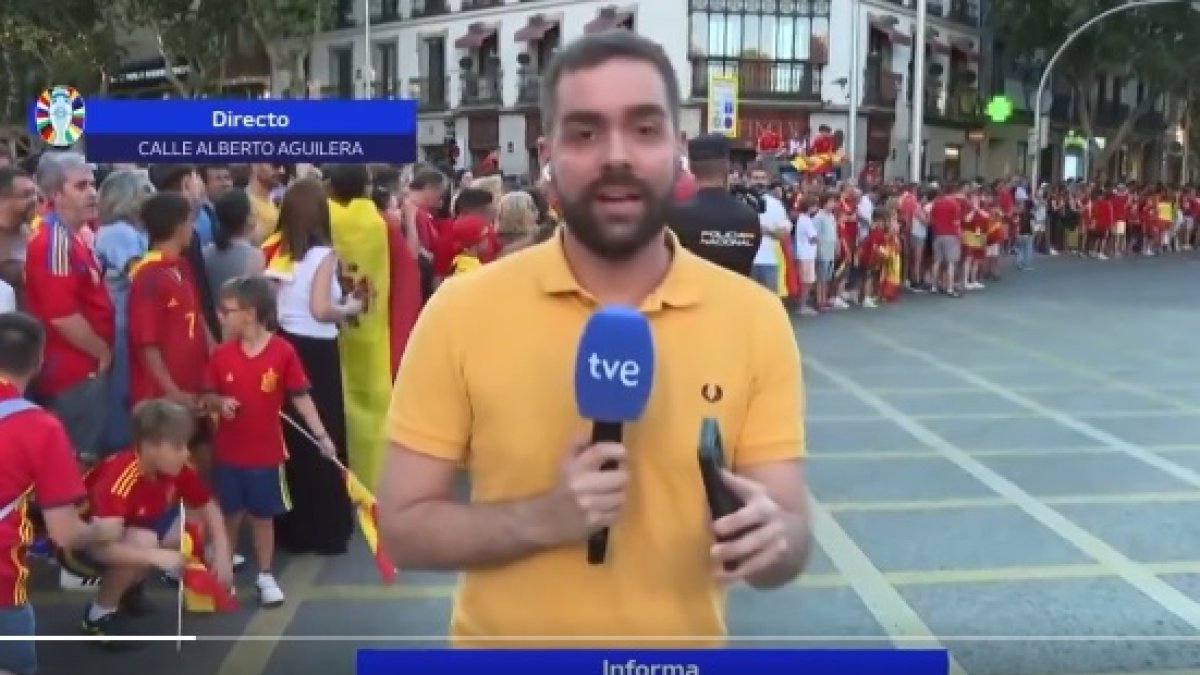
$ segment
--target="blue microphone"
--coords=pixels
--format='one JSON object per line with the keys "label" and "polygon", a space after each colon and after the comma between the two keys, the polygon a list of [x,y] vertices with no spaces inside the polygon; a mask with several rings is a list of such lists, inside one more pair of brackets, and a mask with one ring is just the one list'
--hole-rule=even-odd
{"label": "blue microphone", "polygon": [[[649,323],[639,311],[626,306],[611,305],[600,308],[589,317],[580,340],[575,367],[575,397],[580,416],[593,421],[592,443],[608,442],[619,443],[623,441],[623,424],[637,419],[643,414],[651,392],[654,370],[654,347]],[[588,562],[594,565],[603,563],[607,555],[608,528],[593,534],[588,543]],[[615,462],[608,462],[601,469],[608,470],[617,468]]]}

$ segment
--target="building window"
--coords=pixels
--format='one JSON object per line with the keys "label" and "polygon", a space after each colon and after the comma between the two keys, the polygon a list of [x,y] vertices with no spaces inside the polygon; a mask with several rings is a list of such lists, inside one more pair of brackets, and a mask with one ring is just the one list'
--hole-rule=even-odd
{"label": "building window", "polygon": [[375,95],[386,97],[395,97],[403,95],[397,84],[398,66],[398,44],[394,41],[375,43],[372,61],[372,67],[375,78]]}
{"label": "building window", "polygon": [[352,47],[347,46],[331,47],[329,54],[330,76],[331,84],[329,94],[341,98],[354,98],[354,76],[353,53]]}
{"label": "building window", "polygon": [[829,33],[829,0],[691,0],[691,47],[694,55],[721,58],[748,58],[783,61],[794,60],[808,60],[812,43],[814,37],[826,37]]}
{"label": "building window", "polygon": [[1020,176],[1025,176],[1029,175],[1028,169],[1029,151],[1029,146],[1027,142],[1020,140],[1017,144],[1017,160],[1016,164],[1017,168],[1016,174]]}
{"label": "building window", "polygon": [[811,62],[813,53],[825,53],[828,47],[830,0],[690,0],[691,56],[695,61],[693,90],[697,92],[706,88],[710,74],[734,75],[738,77],[740,90],[750,96],[799,96],[803,98],[819,97],[821,63]]}

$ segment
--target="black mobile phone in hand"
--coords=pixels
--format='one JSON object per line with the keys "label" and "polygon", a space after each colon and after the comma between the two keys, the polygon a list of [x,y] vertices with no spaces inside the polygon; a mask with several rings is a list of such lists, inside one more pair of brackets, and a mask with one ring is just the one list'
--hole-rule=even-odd
{"label": "black mobile phone in hand", "polygon": [[[718,423],[714,418],[702,419],[698,457],[699,466],[711,517],[713,522],[738,511],[744,506],[744,502],[728,485],[721,474],[724,463],[724,453]],[[726,562],[725,567],[726,571],[733,571],[737,564]]]}

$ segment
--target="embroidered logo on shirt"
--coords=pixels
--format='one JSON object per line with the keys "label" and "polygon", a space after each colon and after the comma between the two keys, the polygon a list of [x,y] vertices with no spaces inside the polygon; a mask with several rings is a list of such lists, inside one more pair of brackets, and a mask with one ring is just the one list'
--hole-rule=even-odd
{"label": "embroidered logo on shirt", "polygon": [[167,307],[169,308],[173,308],[178,306],[179,304],[178,300],[176,298],[172,297],[169,301]]}
{"label": "embroidered logo on shirt", "polygon": [[275,391],[278,383],[278,376],[273,369],[269,369],[261,376],[260,388],[263,393],[271,393]]}

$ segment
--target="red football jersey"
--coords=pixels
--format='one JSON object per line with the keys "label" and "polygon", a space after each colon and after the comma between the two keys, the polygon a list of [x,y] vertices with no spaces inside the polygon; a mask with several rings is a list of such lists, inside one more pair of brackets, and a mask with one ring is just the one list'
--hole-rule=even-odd
{"label": "red football jersey", "polygon": [[142,350],[147,347],[158,347],[168,373],[176,386],[185,392],[197,394],[203,387],[204,370],[208,355],[207,338],[189,269],[178,258],[168,259],[156,251],[151,251],[132,268],[128,305],[128,338],[130,365],[130,404],[166,395],[149,370]]}
{"label": "red football jersey", "polygon": [[47,326],[44,366],[37,382],[42,394],[53,395],[62,392],[95,372],[98,364],[94,358],[71,344],[53,326],[52,321],[75,314],[81,315],[100,338],[112,346],[114,335],[114,309],[96,257],[80,236],[53,220],[49,220],[34,232],[27,246],[25,294],[28,311]]}
{"label": "red football jersey", "polygon": [[248,355],[239,341],[226,342],[217,347],[208,363],[204,388],[206,392],[235,399],[238,403],[237,413],[231,418],[219,418],[213,440],[214,460],[225,465],[247,468],[263,468],[281,465],[288,456],[282,435],[280,414],[288,397],[307,394],[309,383],[300,360],[290,343],[273,334],[259,354]]}
{"label": "red football jersey", "polygon": [[25,549],[33,539],[34,527],[26,515],[31,497],[43,510],[73,504],[82,500],[85,495],[84,487],[70,442],[60,422],[48,412],[22,401],[20,392],[7,382],[0,380],[0,410],[9,406],[9,412],[0,419],[0,467],[0,510],[9,510],[0,520],[0,608],[19,606],[27,601],[26,588],[29,572],[25,564]]}
{"label": "red football jersey", "polygon": [[201,508],[211,501],[210,493],[193,467],[186,465],[176,477],[144,471],[138,456],[132,449],[126,449],[104,459],[89,472],[85,479],[89,501],[84,514],[90,518],[120,518],[127,527],[140,527],[149,529],[181,500],[187,508]]}

